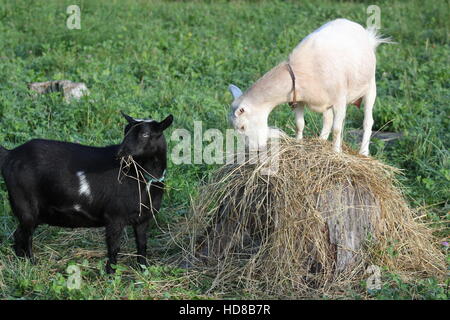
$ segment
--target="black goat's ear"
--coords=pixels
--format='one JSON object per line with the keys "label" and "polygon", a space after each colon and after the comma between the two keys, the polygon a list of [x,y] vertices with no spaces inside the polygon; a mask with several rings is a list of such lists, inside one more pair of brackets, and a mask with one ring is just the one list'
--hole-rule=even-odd
{"label": "black goat's ear", "polygon": [[128,123],[132,124],[130,123],[135,123],[136,121],[135,119],[130,116],[126,114],[122,111],[120,111],[122,115],[128,122]]}
{"label": "black goat's ear", "polygon": [[160,131],[164,131],[166,129],[172,124],[173,120],[173,116],[170,114],[169,116],[164,119],[164,120],[159,123],[159,127]]}

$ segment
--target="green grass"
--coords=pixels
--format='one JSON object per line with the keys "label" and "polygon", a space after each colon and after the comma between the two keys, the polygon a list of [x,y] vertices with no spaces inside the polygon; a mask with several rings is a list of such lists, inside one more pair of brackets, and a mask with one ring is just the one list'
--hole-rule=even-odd
{"label": "green grass", "polygon": [[[227,129],[227,115],[231,97],[226,88],[230,82],[245,88],[286,56],[302,38],[325,22],[341,16],[365,24],[367,3],[360,1],[166,1],[46,1],[3,0],[0,9],[0,143],[9,149],[35,137],[72,141],[99,146],[121,142],[123,122],[118,110],[122,110],[134,116],[161,119],[171,112],[175,117],[174,128],[193,130],[193,120],[203,120],[203,128]],[[405,170],[400,178],[412,207],[427,207],[429,221],[441,227],[439,234],[448,238],[450,179],[449,146],[450,142],[449,73],[449,6],[447,1],[380,1],[382,32],[399,43],[379,46],[377,73],[378,96],[374,113],[376,130],[404,132],[402,140],[387,145],[375,140],[370,151],[376,158]],[[160,232],[154,227],[149,241],[153,266],[144,272],[132,270],[133,237],[126,237],[118,274],[110,278],[103,273],[105,247],[101,230],[68,230],[41,226],[36,233],[34,246],[37,264],[32,265],[15,257],[11,249],[13,231],[16,223],[11,214],[4,183],[0,180],[0,298],[51,299],[100,299],[245,297],[244,293],[206,294],[208,279],[198,282],[186,280],[181,269],[166,267],[161,261],[166,253],[159,240]],[[168,187],[159,221],[162,225],[188,213],[191,196],[195,196],[199,185],[215,168],[210,165],[176,165],[169,163]],[[448,298],[448,288],[430,279],[407,284],[392,281],[394,275],[385,274],[385,287],[370,298],[411,298],[434,299]],[[86,82],[92,94],[81,101],[65,104],[57,93],[34,98],[27,90],[26,83],[61,79]],[[294,117],[286,104],[272,113],[270,122],[292,135],[294,131]],[[68,290],[65,285],[68,276],[66,269],[69,264],[81,265],[83,284],[81,290]],[[77,3],[81,8],[81,30],[67,30],[66,25],[66,7]],[[362,110],[349,108],[346,130],[362,128]],[[321,117],[309,111],[306,116],[306,135],[318,135]]]}

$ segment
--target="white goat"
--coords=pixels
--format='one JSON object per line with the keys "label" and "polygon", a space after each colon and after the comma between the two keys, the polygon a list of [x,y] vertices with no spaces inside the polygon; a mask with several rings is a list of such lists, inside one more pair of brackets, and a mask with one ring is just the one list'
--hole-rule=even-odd
{"label": "white goat", "polygon": [[274,67],[256,82],[245,94],[235,85],[230,85],[229,89],[234,97],[230,119],[235,129],[247,136],[249,140],[249,148],[258,149],[265,146],[268,138],[271,134],[268,125],[269,113],[279,104],[289,102],[295,107],[297,138],[302,140],[304,125],[304,106],[306,105],[314,111],[323,113],[323,127],[320,135],[321,139],[328,139],[331,129],[333,130],[333,147],[336,152],[341,152],[342,131],[346,113],[346,105],[352,103],[358,105],[364,100],[364,130],[360,153],[364,155],[369,155],[369,145],[373,122],[372,111],[376,96],[375,70],[376,64],[375,49],[381,43],[390,41],[380,38],[375,29],[365,29],[357,23],[344,19],[338,19],[327,23],[303,39],[292,52],[287,60]]}

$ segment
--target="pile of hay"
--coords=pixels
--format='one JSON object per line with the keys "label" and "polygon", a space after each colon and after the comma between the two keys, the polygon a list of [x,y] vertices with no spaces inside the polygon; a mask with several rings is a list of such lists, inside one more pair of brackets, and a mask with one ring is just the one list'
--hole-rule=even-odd
{"label": "pile of hay", "polygon": [[[316,139],[305,140],[283,139],[278,150],[257,164],[229,165],[222,167],[203,188],[193,203],[192,213],[183,228],[185,258],[196,270],[202,270],[214,278],[212,288],[228,291],[235,287],[245,288],[251,293],[276,297],[309,297],[342,291],[368,277],[367,268],[372,265],[385,267],[394,272],[415,277],[429,276],[442,277],[446,271],[445,257],[439,248],[439,242],[425,224],[421,222],[416,212],[409,208],[395,179],[398,170],[371,158],[360,156],[347,148],[340,154],[333,152],[329,143]],[[267,176],[267,167],[277,159],[278,171]]]}

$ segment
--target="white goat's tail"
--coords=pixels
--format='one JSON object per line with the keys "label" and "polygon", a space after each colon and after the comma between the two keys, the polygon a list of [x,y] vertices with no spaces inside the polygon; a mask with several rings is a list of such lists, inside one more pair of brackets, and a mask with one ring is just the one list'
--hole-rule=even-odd
{"label": "white goat's tail", "polygon": [[376,49],[380,44],[385,43],[393,44],[397,42],[392,41],[391,37],[384,37],[379,33],[377,28],[373,26],[371,27],[369,27],[365,30],[367,31],[371,42],[374,49]]}

